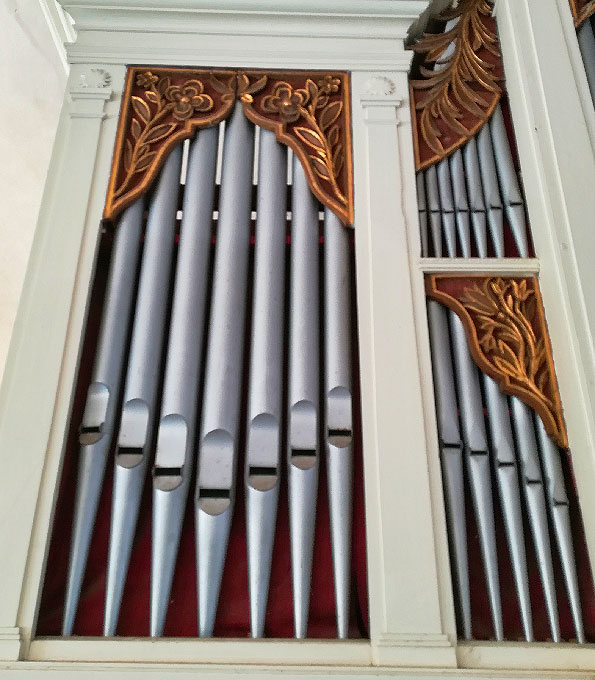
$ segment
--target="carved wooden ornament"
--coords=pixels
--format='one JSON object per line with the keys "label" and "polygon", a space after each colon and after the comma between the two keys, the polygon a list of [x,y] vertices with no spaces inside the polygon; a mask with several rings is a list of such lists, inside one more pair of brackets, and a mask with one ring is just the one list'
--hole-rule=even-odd
{"label": "carved wooden ornament", "polygon": [[353,225],[353,190],[349,109],[349,80],[345,73],[269,72],[167,68],[129,67],[120,115],[111,175],[103,218],[113,219],[150,187],[170,150],[179,142],[192,136],[196,129],[215,125],[229,116],[237,98],[241,101],[246,116],[255,124],[274,131],[277,139],[293,149],[303,166],[313,193],[347,225]]}
{"label": "carved wooden ornament", "polygon": [[591,16],[595,14],[595,0],[569,0],[576,28],[578,28]]}
{"label": "carved wooden ornament", "polygon": [[448,31],[437,34],[424,34],[412,48],[415,52],[425,54],[425,62],[420,66],[421,79],[410,79],[410,89],[416,169],[423,169],[449,155],[477,133],[488,120],[500,98],[502,90],[498,83],[504,78],[498,43],[495,20],[491,17],[492,3],[488,0],[460,0],[456,8],[443,12],[438,18],[443,21],[458,20]]}
{"label": "carved wooden ornament", "polygon": [[426,280],[426,292],[429,297],[446,305],[458,315],[464,325],[471,354],[481,370],[495,380],[504,393],[518,397],[535,410],[541,418],[550,437],[562,448],[568,448],[568,443],[548,332],[537,278],[505,278],[481,275],[427,275]]}

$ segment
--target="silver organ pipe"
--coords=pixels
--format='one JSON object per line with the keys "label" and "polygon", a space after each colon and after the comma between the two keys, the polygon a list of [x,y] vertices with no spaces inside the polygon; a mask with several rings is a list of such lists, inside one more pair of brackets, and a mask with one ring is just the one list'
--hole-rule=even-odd
{"label": "silver organ pipe", "polygon": [[488,251],[486,206],[483,193],[476,140],[473,136],[465,146],[462,153],[467,183],[469,202],[471,213],[471,223],[476,246],[479,257],[487,257]]}
{"label": "silver organ pipe", "polygon": [[510,400],[520,463],[521,481],[542,584],[552,639],[557,643],[561,639],[551,550],[548,526],[544,486],[531,409],[516,397],[511,397]]}
{"label": "silver organ pipe", "polygon": [[143,199],[139,199],[124,212],[116,228],[98,342],[91,383],[88,392],[80,432],[80,456],[63,623],[63,634],[69,636],[72,632],[78,603],[107,460],[113,438],[130,319],[133,308],[137,268],[140,255],[144,203]]}
{"label": "silver organ pipe", "polygon": [[465,183],[464,165],[463,156],[461,150],[457,149],[449,159],[453,190],[454,204],[459,241],[461,245],[462,257],[471,257],[471,244],[470,231],[469,206],[467,196],[467,189]]}
{"label": "silver organ pipe", "polygon": [[571,528],[568,499],[560,457],[561,453],[547,434],[540,418],[533,414],[536,428],[545,483],[546,497],[555,539],[557,545],[577,640],[580,644],[586,641],[582,619],[582,611],[580,599]]}
{"label": "silver organ pipe", "polygon": [[503,394],[495,381],[486,374],[482,374],[487,409],[494,469],[500,498],[506,536],[511,561],[524,635],[527,641],[533,641],[533,631],[528,572],[524,538],[522,509],[515,450],[507,397]]}
{"label": "silver organ pipe", "polygon": [[469,352],[464,328],[460,319],[454,312],[450,311],[449,316],[454,362],[456,370],[456,383],[460,409],[466,467],[476,519],[489,597],[495,635],[498,640],[503,639],[503,629],[497,557],[489,452],[483,412],[478,370]]}
{"label": "silver organ pipe", "polygon": [[467,546],[463,460],[463,445],[460,434],[454,374],[448,325],[448,310],[434,300],[428,300],[428,315],[439,435],[440,455],[453,568],[453,575],[460,617],[463,638],[468,639],[472,638],[471,611],[471,600]]}
{"label": "silver organ pipe", "polygon": [[437,163],[437,174],[440,204],[440,209],[442,217],[442,222],[445,238],[446,249],[448,257],[456,257],[457,250],[456,243],[456,226],[454,208],[455,210],[449,160],[450,159],[446,158]]}
{"label": "silver organ pipe", "polygon": [[351,353],[351,285],[349,233],[334,214],[327,207],[325,211],[324,232],[324,359],[325,430],[333,570],[334,578],[338,638],[348,638],[349,614],[352,512],[353,442],[353,419]]}
{"label": "silver organ pipe", "polygon": [[319,324],[318,203],[310,191],[303,168],[294,156],[293,170],[290,275],[289,328],[288,423],[287,447],[291,560],[295,638],[305,638],[307,633],[318,481],[319,453]]}
{"label": "silver organ pipe", "polygon": [[418,201],[418,210],[420,229],[421,253],[421,257],[428,257],[429,253],[428,230],[428,213],[426,207],[426,198],[424,178],[424,171],[420,171],[416,173],[416,181]]}
{"label": "silver organ pipe", "polygon": [[242,105],[238,101],[226,126],[216,248],[215,255],[201,427],[198,445],[198,468],[195,501],[195,511],[199,636],[212,637],[231,523],[235,492],[235,467],[237,462],[248,273],[254,133],[253,128],[243,114]]}
{"label": "silver organ pipe", "polygon": [[197,413],[208,288],[209,260],[214,194],[218,136],[217,127],[201,130],[190,145],[171,319],[153,478],[153,510],[151,572],[151,610],[150,632],[152,636],[161,635],[163,631],[194,460],[193,448]]}
{"label": "silver organ pipe", "polygon": [[439,195],[438,182],[436,167],[432,164],[425,172],[427,205],[428,209],[432,239],[434,256],[441,257],[443,252],[442,245],[442,225],[441,208]]}
{"label": "silver organ pipe", "polygon": [[525,216],[525,210],[509,143],[502,111],[499,103],[495,109],[489,123],[496,166],[506,213],[519,253],[520,257],[529,257],[529,252]]}
{"label": "silver organ pipe", "polygon": [[489,126],[485,124],[476,136],[479,164],[486,208],[488,225],[496,257],[505,257],[503,218],[503,209],[494,156]]}
{"label": "silver organ pipe", "polygon": [[259,145],[257,212],[252,313],[253,317],[248,394],[248,413],[245,469],[248,567],[251,631],[253,637],[263,637],[276,522],[280,477],[281,427],[283,420],[282,401],[286,223],[286,179],[287,157],[286,148],[277,142],[273,132],[261,129]]}
{"label": "silver organ pipe", "polygon": [[182,153],[182,147],[178,146],[168,155],[150,203],[139,283],[115,460],[107,578],[104,629],[106,636],[114,634],[135,531],[143,486],[151,455],[162,350],[164,341],[168,307],[168,293],[175,238],[175,224]]}

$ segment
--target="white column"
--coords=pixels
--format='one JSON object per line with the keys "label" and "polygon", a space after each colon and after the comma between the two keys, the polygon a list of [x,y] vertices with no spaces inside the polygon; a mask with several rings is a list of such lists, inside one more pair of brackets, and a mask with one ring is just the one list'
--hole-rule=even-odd
{"label": "white column", "polygon": [[[60,451],[65,431],[70,398],[55,402],[61,378],[72,380],[76,364],[75,350],[68,377],[61,375],[65,368],[62,361],[71,314],[73,295],[86,223],[92,222],[94,231],[87,252],[89,277],[101,218],[101,207],[89,212],[91,189],[103,195],[97,205],[102,206],[109,167],[109,156],[100,179],[95,177],[97,149],[105,113],[104,107],[112,95],[111,76],[104,68],[75,67],[70,78],[49,171],[47,184],[14,330],[0,398],[0,458],[2,470],[0,477],[0,543],[3,547],[0,567],[0,660],[19,659],[22,639],[27,640],[33,618],[34,604],[20,627],[21,596],[34,541],[33,531],[42,475],[47,472],[46,451],[53,432],[58,443],[52,494],[57,485]],[[48,533],[50,511],[44,519],[45,536],[37,557],[39,578]],[[84,302],[78,319],[82,330]],[[62,418],[53,418],[62,409]]]}
{"label": "white column", "polygon": [[595,565],[595,266],[594,216],[595,212],[595,170],[594,139],[590,136],[595,118],[593,108],[584,106],[585,75],[577,69],[576,56],[577,46],[568,4],[566,0],[498,0],[497,17],[508,90],[536,254],[540,261],[540,281],[570,446],[575,481],[577,486],[591,562]]}
{"label": "white column", "polygon": [[410,124],[399,131],[399,121],[409,121],[407,79],[406,72],[373,74],[357,73],[352,75],[355,190],[355,230],[363,420],[371,637],[374,662],[383,665],[456,666],[454,650],[444,629],[438,571],[437,540],[434,529],[428,460],[429,443],[426,434],[424,400],[413,297],[423,292],[423,279],[414,280],[410,273],[408,239],[417,239],[416,204]]}

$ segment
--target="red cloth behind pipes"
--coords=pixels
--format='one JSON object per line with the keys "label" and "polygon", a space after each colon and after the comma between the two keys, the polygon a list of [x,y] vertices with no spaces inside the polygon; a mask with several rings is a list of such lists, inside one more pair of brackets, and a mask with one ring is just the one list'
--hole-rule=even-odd
{"label": "red cloth behind pipes", "polygon": [[[109,254],[110,240],[107,236],[102,243],[71,422],[54,522],[36,636],[60,635],[62,621],[78,461],[78,429],[90,380]],[[214,633],[216,637],[249,637],[249,604],[248,599],[244,493],[243,483],[238,483],[234,514]],[[113,470],[113,450],[107,468],[74,630],[75,635],[98,636],[102,633]],[[151,543],[151,483],[148,475],[117,630],[119,636],[149,636],[150,555]],[[320,473],[308,635],[312,638],[335,638],[336,633],[327,487],[323,452]],[[293,624],[288,515],[287,484],[284,471],[281,486],[265,633],[269,637],[293,637]],[[189,496],[164,636],[181,637],[197,636],[197,613],[192,490]],[[368,617],[361,430],[359,409],[355,407],[355,434],[352,578],[352,596],[350,638],[368,637]],[[359,404],[358,376],[355,370],[354,404]],[[243,471],[243,460],[238,460],[238,471]]]}

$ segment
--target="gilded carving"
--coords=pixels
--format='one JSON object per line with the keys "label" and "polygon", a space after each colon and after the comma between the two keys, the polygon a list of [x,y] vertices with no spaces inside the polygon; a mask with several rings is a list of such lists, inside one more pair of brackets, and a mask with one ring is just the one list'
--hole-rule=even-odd
{"label": "gilded carving", "polygon": [[416,53],[425,54],[424,62],[419,69],[421,78],[410,80],[412,115],[417,170],[425,168],[451,153],[474,135],[490,117],[501,95],[502,68],[495,23],[491,15],[492,3],[488,0],[461,0],[456,7],[442,13],[438,19],[445,21],[456,20],[449,30],[436,34],[425,34],[412,48]]}
{"label": "gilded carving", "polygon": [[426,289],[428,296],[441,302],[456,312],[464,324],[471,352],[480,369],[497,381],[503,392],[517,396],[534,409],[542,419],[549,435],[558,445],[566,449],[568,445],[549,338],[537,278],[506,278],[486,276],[431,275],[426,278]]}
{"label": "gilded carving", "polygon": [[591,16],[595,14],[595,0],[569,0],[576,28],[579,28],[585,20],[586,21]]}
{"label": "gilded carving", "polygon": [[312,190],[321,202],[333,210],[344,224],[353,225],[352,167],[351,162],[348,79],[345,74],[322,73],[317,75],[297,72],[269,73],[265,74],[248,72],[239,76],[238,82],[244,83],[239,90],[245,113],[252,122],[275,132],[277,139],[291,147],[302,163]]}
{"label": "gilded carving", "polygon": [[111,220],[149,187],[167,154],[174,144],[191,136],[197,128],[215,125],[229,115],[237,98],[241,101],[246,115],[253,123],[274,131],[278,139],[292,148],[304,166],[311,188],[320,201],[334,211],[345,224],[353,224],[353,208],[348,87],[346,74],[310,74],[302,72],[267,73],[186,69],[172,69],[131,67],[128,72],[104,217]]}
{"label": "gilded carving", "polygon": [[230,113],[235,97],[236,74],[230,71],[222,71],[215,74],[211,71],[183,69],[168,69],[131,67],[128,71],[120,118],[112,171],[104,213],[105,219],[112,219],[137,198],[149,187],[170,149],[177,143],[191,136],[197,128],[210,126],[218,123]]}

